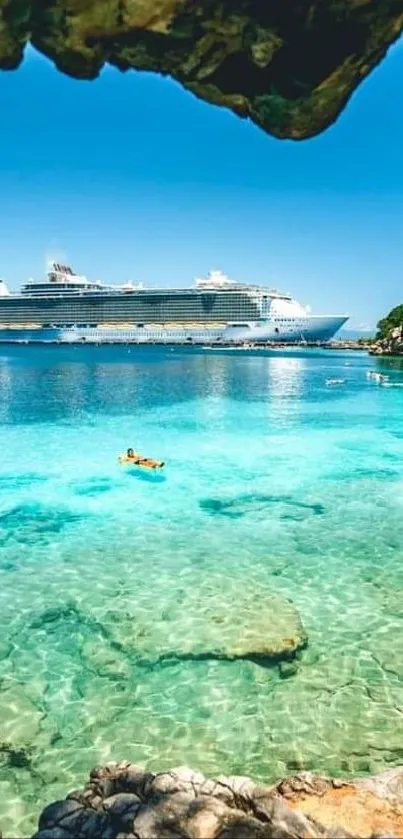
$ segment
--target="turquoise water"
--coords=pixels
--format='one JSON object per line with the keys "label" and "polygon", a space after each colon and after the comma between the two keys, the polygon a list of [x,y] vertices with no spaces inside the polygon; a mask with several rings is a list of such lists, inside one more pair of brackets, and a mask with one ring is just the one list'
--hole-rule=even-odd
{"label": "turquoise water", "polygon": [[[264,781],[305,768],[346,775],[373,771],[403,760],[403,387],[381,388],[365,378],[370,366],[389,367],[391,384],[403,384],[399,363],[370,361],[365,355],[317,351],[241,353],[162,348],[1,348],[0,356],[0,824],[6,836],[30,832],[41,805],[80,785],[94,763],[124,758],[160,769],[186,763],[211,775],[223,773],[249,774]],[[234,637],[245,620],[264,628],[274,597],[293,601],[310,640],[288,672],[266,661],[216,658],[203,622],[210,607]],[[130,445],[167,463],[165,475],[155,478],[118,467],[115,456]],[[326,377],[346,378],[343,387],[325,387]]]}

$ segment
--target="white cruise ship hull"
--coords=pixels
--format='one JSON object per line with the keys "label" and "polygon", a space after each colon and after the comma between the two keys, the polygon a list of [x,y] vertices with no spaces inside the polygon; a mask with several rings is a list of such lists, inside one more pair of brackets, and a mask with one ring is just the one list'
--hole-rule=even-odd
{"label": "white cruise ship hull", "polygon": [[116,343],[137,343],[141,344],[154,343],[166,344],[177,343],[187,343],[202,344],[214,342],[232,343],[255,342],[281,343],[322,342],[329,341],[348,319],[344,316],[308,316],[304,318],[290,319],[286,322],[276,318],[217,326],[185,325],[172,327],[168,325],[140,326],[80,326],[28,329],[0,329],[0,341],[23,343],[64,343],[69,344],[86,343],[93,344]]}
{"label": "white cruise ship hull", "polygon": [[284,324],[284,320],[275,318],[248,324],[231,324],[224,331],[223,340],[243,341],[296,343],[303,342],[317,342],[329,341],[346,322],[349,318],[340,316],[309,316],[302,318],[290,319]]}
{"label": "white cruise ship hull", "polygon": [[202,344],[214,342],[235,343],[247,342],[290,343],[306,342],[311,343],[329,341],[343,325],[347,321],[347,317],[335,316],[309,316],[284,323],[276,319],[261,320],[257,322],[234,323],[219,327],[187,326],[173,328],[168,326],[137,327],[133,326],[118,327],[110,326],[87,326],[58,327],[42,329],[0,329],[0,341],[22,343],[65,343],[69,344],[84,343],[100,344],[107,343],[186,343]]}
{"label": "white cruise ship hull", "polygon": [[286,324],[276,319],[268,319],[264,321],[244,323],[235,323],[220,327],[198,327],[186,326],[174,328],[168,326],[138,327],[75,327],[68,329],[61,329],[57,340],[63,342],[74,343],[78,342],[99,343],[113,342],[158,343],[202,343],[219,341],[228,342],[274,342],[295,343],[306,342],[311,343],[329,341],[346,321],[347,317],[325,316],[313,316],[291,321]]}

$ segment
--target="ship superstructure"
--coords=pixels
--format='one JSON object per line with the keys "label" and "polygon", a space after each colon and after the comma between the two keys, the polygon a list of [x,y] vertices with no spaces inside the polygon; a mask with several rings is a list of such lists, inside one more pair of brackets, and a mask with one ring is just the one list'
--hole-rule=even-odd
{"label": "ship superstructure", "polygon": [[234,341],[322,341],[330,339],[347,320],[346,316],[313,316],[291,296],[270,288],[234,282],[220,271],[211,271],[206,278],[197,278],[191,288],[145,288],[140,283],[115,286],[90,281],[84,276],[75,273],[69,266],[52,263],[45,282],[30,281],[23,285],[19,294],[11,294],[0,280],[0,337],[5,329],[9,338],[14,330],[33,329],[38,341],[43,329],[48,336],[54,329],[55,341],[154,341],[158,342],[189,341],[200,343],[213,340]]}

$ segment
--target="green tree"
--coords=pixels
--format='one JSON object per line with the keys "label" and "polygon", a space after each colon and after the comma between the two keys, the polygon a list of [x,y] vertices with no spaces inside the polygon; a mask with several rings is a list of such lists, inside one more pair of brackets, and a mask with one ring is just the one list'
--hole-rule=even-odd
{"label": "green tree", "polygon": [[379,321],[377,325],[378,332],[376,338],[380,340],[388,337],[391,331],[397,327],[403,326],[403,304],[401,304],[392,309],[390,313],[384,318]]}

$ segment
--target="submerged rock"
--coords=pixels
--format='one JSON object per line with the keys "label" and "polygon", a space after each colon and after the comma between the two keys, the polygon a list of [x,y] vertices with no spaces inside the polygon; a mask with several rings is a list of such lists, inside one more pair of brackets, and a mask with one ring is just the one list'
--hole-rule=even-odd
{"label": "submerged rock", "polygon": [[4,761],[9,768],[28,769],[31,767],[32,757],[32,750],[30,747],[22,745],[16,745],[10,742],[6,741],[4,742],[0,742],[0,764]]}
{"label": "submerged rock", "polygon": [[265,588],[259,589],[224,578],[215,581],[211,578],[206,583],[186,592],[180,604],[170,610],[165,610],[160,620],[156,615],[143,633],[136,634],[136,651],[146,658],[156,658],[161,661],[170,658],[204,660],[212,658],[232,660],[246,658],[268,663],[291,658],[307,644],[307,636],[297,610],[290,600]]}
{"label": "submerged rock", "polygon": [[0,476],[0,489],[3,491],[11,491],[24,489],[35,484],[43,483],[47,481],[47,477],[36,473],[31,473],[27,472],[19,475],[10,474],[10,475],[5,474]]}
{"label": "submerged rock", "polygon": [[200,508],[211,516],[222,516],[230,518],[240,518],[248,514],[252,514],[266,517],[275,514],[281,519],[299,519],[308,515],[322,515],[326,512],[324,506],[318,502],[312,503],[302,502],[289,496],[281,495],[255,494],[242,494],[233,498],[209,498],[200,500]]}
{"label": "submerged rock", "polygon": [[52,628],[52,625],[67,621],[72,622],[76,622],[82,620],[79,609],[73,601],[68,601],[68,602],[52,607],[46,609],[38,615],[33,618],[30,625],[32,629]]}
{"label": "submerged rock", "polygon": [[36,543],[40,541],[47,542],[56,534],[61,532],[64,528],[82,519],[82,514],[78,514],[66,508],[60,508],[55,506],[42,504],[38,502],[30,502],[15,506],[0,513],[0,544],[6,544],[10,539],[23,543],[29,543],[34,539]]}
{"label": "submerged rock", "polygon": [[111,763],[92,771],[89,782],[83,790],[71,793],[65,801],[56,802],[45,808],[39,819],[39,830],[33,839],[68,839],[80,835],[88,839],[128,837],[139,839],[301,839],[347,839],[403,836],[403,768],[394,769],[373,778],[347,782],[305,773],[285,779],[272,786],[265,787],[243,777],[221,777],[216,780],[207,780],[203,774],[184,767],[155,775],[140,767],[124,762],[118,764]]}
{"label": "submerged rock", "polygon": [[297,675],[298,671],[297,665],[293,662],[284,661],[280,663],[279,669],[280,675],[282,679],[286,679],[291,677]]}

